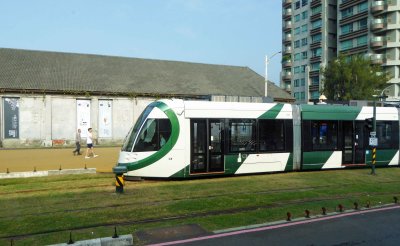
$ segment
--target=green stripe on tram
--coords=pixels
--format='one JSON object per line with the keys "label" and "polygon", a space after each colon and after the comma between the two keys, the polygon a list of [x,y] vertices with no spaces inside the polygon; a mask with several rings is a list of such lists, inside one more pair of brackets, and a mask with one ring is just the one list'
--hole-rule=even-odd
{"label": "green stripe on tram", "polygon": [[190,171],[189,173],[190,167],[190,165],[187,165],[187,166],[174,174],[169,177],[170,178],[186,178],[190,176]]}
{"label": "green stripe on tram", "polygon": [[332,151],[317,151],[313,152],[303,152],[303,159],[302,170],[317,170],[321,169],[334,152]]}
{"label": "green stripe on tram", "polygon": [[136,161],[138,162],[129,163],[127,166],[128,171],[131,171],[143,168],[159,160],[163,157],[170,151],[171,151],[174,146],[177,142],[180,131],[179,121],[175,113],[169,106],[162,102],[159,101],[152,103],[153,106],[158,108],[166,114],[171,123],[171,136],[163,147],[158,151],[146,158],[142,160]]}
{"label": "green stripe on tram", "polygon": [[[387,149],[383,150],[377,149],[376,156],[376,166],[386,166],[389,164],[396,154],[398,150],[396,149]],[[367,155],[366,153],[366,163],[367,165],[371,165],[372,161],[372,153],[371,149]]]}
{"label": "green stripe on tram", "polygon": [[277,115],[279,114],[282,109],[284,105],[285,104],[278,104],[276,105],[266,112],[259,117],[259,119],[276,119]]}
{"label": "green stripe on tram", "polygon": [[225,174],[231,175],[229,174],[235,174],[236,172],[240,167],[246,159],[247,158],[241,157],[241,162],[238,162],[238,160],[239,154],[228,154],[230,155],[225,155],[224,162],[225,160]]}
{"label": "green stripe on tram", "polygon": [[305,120],[355,120],[361,111],[361,107],[346,106],[330,105],[322,105],[318,106],[312,105],[301,105],[302,119]]}
{"label": "green stripe on tram", "polygon": [[284,171],[286,172],[287,171],[293,171],[293,153],[290,153],[289,157],[286,164]]}

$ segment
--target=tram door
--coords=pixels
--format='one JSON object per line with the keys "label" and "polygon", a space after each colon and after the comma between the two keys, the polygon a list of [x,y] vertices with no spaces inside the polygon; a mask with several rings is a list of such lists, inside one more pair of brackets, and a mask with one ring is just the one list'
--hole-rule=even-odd
{"label": "tram door", "polygon": [[363,122],[355,122],[355,152],[355,159],[354,163],[357,164],[364,164],[366,163],[365,158],[365,154],[367,146],[366,140],[365,135],[366,137],[365,128],[365,123]]}
{"label": "tram door", "polygon": [[220,172],[224,172],[223,144],[224,121],[216,120],[197,119],[191,121],[191,165],[190,172],[193,174],[197,173]]}
{"label": "tram door", "polygon": [[354,140],[354,132],[353,121],[343,121],[343,164],[353,164],[354,156],[354,150],[355,144],[353,140]]}
{"label": "tram door", "polygon": [[365,153],[364,130],[364,122],[343,121],[343,126],[342,130],[343,134],[343,164],[365,164]]}
{"label": "tram door", "polygon": [[213,172],[220,172],[224,171],[223,148],[223,140],[224,124],[222,121],[216,120],[210,120],[208,126],[209,124],[209,131],[208,129],[209,137],[209,148],[208,146],[209,154],[209,167],[208,171]]}

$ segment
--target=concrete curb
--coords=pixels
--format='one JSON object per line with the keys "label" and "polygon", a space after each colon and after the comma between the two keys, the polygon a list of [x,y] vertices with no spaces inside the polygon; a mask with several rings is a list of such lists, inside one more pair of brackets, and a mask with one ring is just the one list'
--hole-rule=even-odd
{"label": "concrete curb", "polygon": [[133,245],[133,237],[130,233],[129,235],[122,235],[117,238],[108,237],[95,239],[87,240],[77,241],[72,244],[63,243],[59,244],[47,245],[50,246],[66,246],[70,245],[81,246],[128,246]]}
{"label": "concrete curb", "polygon": [[39,171],[33,172],[35,171],[27,172],[16,172],[4,173],[0,173],[0,179],[17,178],[22,178],[41,177],[59,175],[80,174],[92,174],[96,173],[96,168],[88,168],[86,169],[71,169],[57,170]]}

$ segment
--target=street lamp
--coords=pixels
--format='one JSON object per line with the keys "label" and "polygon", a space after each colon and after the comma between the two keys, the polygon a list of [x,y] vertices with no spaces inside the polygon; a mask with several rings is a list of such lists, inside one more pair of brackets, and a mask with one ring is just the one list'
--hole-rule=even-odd
{"label": "street lamp", "polygon": [[282,53],[282,51],[279,51],[277,52],[270,56],[270,57],[269,59],[267,55],[266,54],[265,60],[265,64],[266,62],[265,67],[266,65],[265,70],[265,99],[268,95],[268,65],[270,60],[276,55]]}

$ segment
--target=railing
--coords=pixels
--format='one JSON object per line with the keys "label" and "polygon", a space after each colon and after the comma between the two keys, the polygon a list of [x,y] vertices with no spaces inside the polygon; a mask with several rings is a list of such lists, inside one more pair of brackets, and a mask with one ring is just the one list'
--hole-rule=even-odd
{"label": "railing", "polygon": [[371,5],[373,11],[378,10],[383,10],[384,6],[384,1],[373,1]]}
{"label": "railing", "polygon": [[381,36],[375,36],[377,37],[373,37],[371,40],[371,44],[375,46],[382,46],[384,41],[384,38]]}
{"label": "railing", "polygon": [[370,57],[372,63],[376,64],[380,63],[384,63],[383,62],[384,55],[382,54],[372,54]]}
{"label": "railing", "polygon": [[292,2],[292,0],[284,0],[283,3],[284,5],[289,4],[293,3]]}
{"label": "railing", "polygon": [[284,9],[283,14],[286,16],[291,16],[292,14],[292,9]]}

